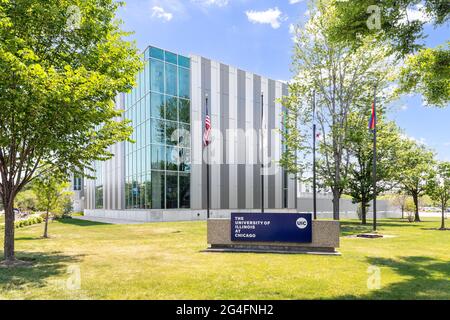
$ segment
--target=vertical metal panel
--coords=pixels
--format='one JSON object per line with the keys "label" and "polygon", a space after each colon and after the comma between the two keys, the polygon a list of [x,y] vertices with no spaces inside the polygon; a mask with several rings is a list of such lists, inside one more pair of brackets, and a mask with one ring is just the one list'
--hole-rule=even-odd
{"label": "vertical metal panel", "polygon": [[257,156],[257,160],[253,167],[253,203],[253,208],[261,208],[261,176],[260,153],[260,141],[261,119],[261,77],[257,75],[254,75],[253,80],[253,127],[256,131],[255,147]]}
{"label": "vertical metal panel", "polygon": [[229,169],[228,184],[226,188],[228,192],[228,208],[233,209],[238,208],[238,175],[237,152],[238,141],[237,137],[238,127],[238,115],[239,95],[238,82],[239,82],[237,69],[229,66],[229,107],[228,126],[228,130],[225,137],[226,141],[226,165]]}
{"label": "vertical metal panel", "polygon": [[[283,206],[282,198],[283,193],[282,176],[282,170],[277,163],[277,168],[275,176],[275,185],[274,189],[275,197],[275,208],[282,208]],[[282,104],[278,101],[276,101],[275,106],[275,127],[277,131],[281,130],[282,124],[281,126],[282,116]],[[278,160],[281,158],[282,148],[281,141],[281,137],[280,133],[276,133],[275,143],[273,144],[274,152],[274,158]],[[276,99],[282,98],[282,84],[279,82],[277,82],[275,92]]]}
{"label": "vertical metal panel", "polygon": [[222,145],[222,155],[221,160],[218,164],[220,169],[220,183],[218,191],[220,195],[219,208],[224,209],[229,209],[229,163],[226,161],[228,154],[227,148],[232,144],[228,140],[227,131],[229,129],[230,115],[230,67],[220,63],[220,134],[220,138]]}
{"label": "vertical metal panel", "polygon": [[268,141],[267,152],[269,157],[270,163],[270,169],[268,172],[269,175],[267,181],[268,181],[267,186],[268,191],[267,198],[267,202],[268,208],[275,208],[275,176],[277,169],[278,165],[277,161],[280,160],[275,157],[275,151],[273,147],[273,144],[277,138],[274,136],[275,132],[275,80],[268,80],[268,112],[267,116],[268,126]]}
{"label": "vertical metal panel", "polygon": [[220,71],[220,63],[211,60],[211,93],[210,97],[211,115],[211,125],[212,129],[211,134],[211,142],[210,146],[211,164],[211,208],[215,209],[219,209],[221,204],[220,200],[221,196],[220,190],[221,184],[220,165],[222,162],[222,147],[220,115],[221,109],[220,101],[221,97],[220,90],[221,86]]}
{"label": "vertical metal panel", "polygon": [[[209,97],[209,111],[211,114],[211,106],[213,98],[211,89],[212,87],[211,61],[205,58],[201,58],[202,64],[201,77],[202,97],[202,101],[204,101],[207,93]],[[206,189],[206,174],[204,174],[202,176],[202,208],[207,208]],[[205,118],[205,114],[204,103],[202,103],[202,112],[201,131],[203,134],[203,126]],[[202,160],[202,172],[206,173],[206,163]],[[202,158],[203,160],[203,152],[202,154]],[[201,133],[200,137],[203,135]]]}
{"label": "vertical metal panel", "polygon": [[245,163],[245,208],[254,208],[254,190],[253,192],[254,184],[254,165],[257,160],[257,156],[255,147],[256,141],[256,133],[254,129],[254,75],[250,73],[246,73],[245,76],[245,148],[245,158],[243,163]]}
{"label": "vertical metal panel", "polygon": [[190,190],[191,200],[191,207],[194,209],[199,209],[203,208],[203,180],[204,172],[202,166],[203,166],[202,127],[204,100],[204,93],[202,89],[202,82],[203,80],[202,73],[204,69],[201,57],[192,55],[191,57],[191,126],[190,130],[191,136],[191,186]]}
{"label": "vertical metal panel", "polygon": [[235,140],[237,155],[235,159],[237,168],[236,173],[238,182],[235,187],[235,189],[237,200],[236,207],[240,209],[246,209],[246,194],[251,193],[247,188],[245,159],[247,143],[245,133],[247,116],[246,118],[246,100],[247,96],[246,89],[246,76],[245,72],[241,70],[237,70],[237,115],[236,113],[237,121],[237,127],[238,131],[236,133]]}

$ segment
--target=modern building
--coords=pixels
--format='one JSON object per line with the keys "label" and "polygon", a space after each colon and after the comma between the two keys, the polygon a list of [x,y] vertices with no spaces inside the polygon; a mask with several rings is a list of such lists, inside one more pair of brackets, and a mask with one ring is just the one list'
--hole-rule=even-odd
{"label": "modern building", "polygon": [[[135,143],[123,142],[110,147],[114,157],[109,161],[96,163],[96,180],[85,180],[82,200],[86,215],[91,216],[148,221],[204,219],[207,204],[206,179],[207,162],[210,169],[211,210],[213,215],[225,215],[232,211],[248,211],[261,210],[261,191],[264,180],[264,208],[278,211],[294,209],[296,201],[296,182],[278,164],[283,148],[281,138],[283,108],[279,100],[289,92],[286,84],[196,55],[186,56],[148,46],[143,55],[145,67],[136,77],[137,86],[129,93],[119,95],[116,100],[116,107],[124,111],[123,117],[130,120],[134,131],[132,137]],[[206,149],[203,145],[203,132],[206,110],[206,99],[211,120],[211,144]]]}

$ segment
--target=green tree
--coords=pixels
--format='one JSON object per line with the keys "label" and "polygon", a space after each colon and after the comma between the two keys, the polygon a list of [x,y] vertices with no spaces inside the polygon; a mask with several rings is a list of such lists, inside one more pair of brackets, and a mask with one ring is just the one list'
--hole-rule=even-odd
{"label": "green tree", "polygon": [[352,113],[349,118],[349,134],[347,135],[346,146],[351,157],[348,174],[346,193],[351,196],[353,202],[361,204],[361,212],[362,224],[366,224],[367,209],[370,201],[374,200],[374,195],[379,195],[391,189],[395,186],[395,176],[399,169],[396,161],[399,151],[399,130],[395,123],[385,121],[379,111],[377,125],[377,188],[375,194],[373,187],[373,134],[368,130],[367,123],[367,116],[370,112],[368,109],[367,112],[360,114]]}
{"label": "green tree", "polygon": [[428,194],[432,199],[434,201],[440,205],[442,214],[441,225],[441,230],[445,230],[445,213],[450,203],[450,162],[439,162],[436,166],[436,173],[429,183]]}
{"label": "green tree", "polygon": [[425,37],[423,31],[425,24],[429,22],[437,26],[443,25],[449,20],[450,14],[450,3],[446,0],[385,0],[381,1],[365,0],[348,1],[330,0],[322,0],[318,2],[325,2],[330,6],[335,8],[338,18],[330,27],[330,33],[334,40],[352,45],[359,46],[365,37],[375,37],[381,41],[389,41],[395,52],[402,56],[413,53],[424,46],[422,41]]}
{"label": "green tree", "polygon": [[425,99],[426,105],[442,106],[446,106],[450,100],[450,51],[441,47],[434,49],[428,48],[420,50],[416,55],[411,55],[407,57],[404,68],[400,71],[398,93],[406,93],[413,92],[420,93]]}
{"label": "green tree", "polygon": [[45,224],[43,236],[44,238],[48,238],[48,225],[49,215],[50,211],[54,209],[57,205],[59,200],[65,195],[69,194],[71,193],[67,190],[70,184],[64,179],[57,175],[55,175],[51,174],[40,175],[33,180],[33,190],[37,197],[38,203],[38,207],[46,212],[45,219]]}
{"label": "green tree", "polygon": [[37,170],[41,172],[58,170],[63,173],[72,172],[82,175],[87,170],[92,169],[93,160],[105,160],[111,157],[108,147],[119,141],[128,140],[132,130],[125,121],[118,120],[122,113],[114,108],[114,100],[118,93],[129,91],[134,84],[136,73],[142,65],[134,44],[123,39],[129,34],[121,31],[120,24],[115,18],[115,12],[121,3],[111,0],[1,0],[0,5],[0,196],[5,208],[4,258],[8,264],[14,263],[14,223],[13,204],[16,196],[34,177]]}
{"label": "green tree", "polygon": [[19,208],[21,211],[28,210],[36,210],[37,206],[37,199],[35,193],[31,190],[23,190],[17,194],[15,201],[15,206]]}
{"label": "green tree", "polygon": [[397,161],[400,169],[397,176],[398,178],[399,185],[404,192],[412,197],[415,207],[415,221],[420,222],[419,209],[419,200],[427,191],[429,182],[433,176],[434,153],[427,149],[424,145],[410,139],[406,138],[398,142],[402,144],[401,148],[402,152],[399,155]]}
{"label": "green tree", "polygon": [[283,156],[283,166],[289,168],[291,172],[304,169],[298,162],[297,150],[304,150],[306,141],[304,137],[305,125],[310,131],[311,119],[311,111],[312,91],[316,92],[316,119],[321,139],[318,147],[319,153],[319,158],[317,162],[317,170],[318,176],[324,187],[329,187],[333,194],[333,219],[339,219],[339,200],[345,188],[349,164],[349,155],[345,147],[345,142],[349,133],[348,118],[350,113],[361,109],[361,105],[370,106],[373,95],[373,88],[376,84],[380,90],[379,100],[386,98],[380,91],[386,86],[388,78],[392,75],[393,69],[387,58],[388,48],[367,39],[363,46],[354,51],[350,50],[346,45],[330,41],[328,30],[330,22],[336,20],[336,12],[328,7],[319,5],[319,7],[312,10],[311,17],[305,26],[296,26],[295,47],[293,61],[294,81],[291,83],[284,123],[285,132],[282,137],[287,148]]}
{"label": "green tree", "polygon": [[362,45],[366,37],[374,38],[382,42],[387,41],[399,60],[406,57],[406,62],[400,77],[400,88],[399,93],[405,93],[414,92],[422,94],[427,104],[439,106],[446,106],[450,99],[450,84],[449,80],[450,60],[448,45],[433,49],[424,47],[423,40],[425,36],[423,32],[425,24],[430,23],[437,27],[449,22],[450,13],[450,2],[446,0],[407,0],[403,1],[391,0],[380,1],[366,0],[349,1],[325,0],[328,5],[336,10],[338,18],[331,23],[329,31],[333,41],[342,42],[356,48]]}

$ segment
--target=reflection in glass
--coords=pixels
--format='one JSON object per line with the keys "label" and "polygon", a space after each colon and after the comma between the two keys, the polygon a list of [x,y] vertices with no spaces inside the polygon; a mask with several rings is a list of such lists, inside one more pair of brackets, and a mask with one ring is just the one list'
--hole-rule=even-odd
{"label": "reflection in glass", "polygon": [[188,69],[183,68],[179,68],[179,97],[190,99],[190,70]]}
{"label": "reflection in glass", "polygon": [[151,59],[151,81],[150,80],[151,85],[151,90],[155,92],[165,93],[164,92],[164,63],[160,61]]}
{"label": "reflection in glass", "polygon": [[178,126],[177,122],[170,121],[166,121],[166,144],[169,145],[176,145],[178,141]]}
{"label": "reflection in glass", "polygon": [[175,171],[179,170],[178,169],[178,157],[179,159],[178,151],[179,153],[178,148],[168,146],[166,149],[166,161],[167,159],[166,166],[166,170]]}
{"label": "reflection in glass", "polygon": [[156,145],[152,145],[152,149],[151,153],[152,159],[152,166],[151,164],[152,169],[166,170],[165,169],[165,165],[166,159],[165,152],[165,148],[164,146]]}
{"label": "reflection in glass", "polygon": [[190,175],[188,174],[181,174],[180,172],[179,179],[179,207],[182,208],[190,208]]}
{"label": "reflection in glass", "polygon": [[165,173],[160,171],[152,171],[151,181],[152,189],[151,187],[152,201],[152,208],[155,209],[161,209],[165,208],[164,202],[165,196]]}
{"label": "reflection in glass", "polygon": [[166,207],[167,209],[174,208],[178,208],[178,194],[177,190],[178,184],[178,174],[176,173],[167,172],[166,177]]}
{"label": "reflection in glass", "polygon": [[174,97],[166,96],[166,119],[169,120],[177,121],[178,119],[177,115],[178,103],[178,98]]}
{"label": "reflection in glass", "polygon": [[177,67],[176,65],[168,64],[166,62],[166,94],[174,96],[178,95],[177,94]]}
{"label": "reflection in glass", "polygon": [[190,123],[190,100],[180,99],[179,108],[179,121],[181,122]]}
{"label": "reflection in glass", "polygon": [[161,120],[153,119],[151,121],[151,142],[153,143],[160,144],[164,144],[165,142],[165,121]]}
{"label": "reflection in glass", "polygon": [[156,118],[161,118],[161,119],[165,118],[164,96],[162,94],[152,93],[151,96],[151,117]]}

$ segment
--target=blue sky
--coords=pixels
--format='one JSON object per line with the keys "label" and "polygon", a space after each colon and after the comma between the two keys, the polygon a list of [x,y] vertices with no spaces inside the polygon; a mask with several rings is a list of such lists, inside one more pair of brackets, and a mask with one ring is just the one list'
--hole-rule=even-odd
{"label": "blue sky", "polygon": [[[307,1],[302,0],[136,0],[128,0],[125,7],[119,10],[119,17],[123,20],[125,30],[136,32],[131,38],[137,41],[138,48],[143,49],[150,44],[182,54],[197,54],[256,73],[275,79],[288,80],[292,77],[290,67],[293,44],[289,30],[290,25],[306,19]],[[424,107],[420,96],[407,96],[396,102],[390,115],[405,132],[409,136],[425,143],[436,151],[439,159],[450,161],[450,107],[443,109]],[[448,41],[449,25],[436,29],[428,24],[425,29],[427,36],[425,43],[432,47]]]}

